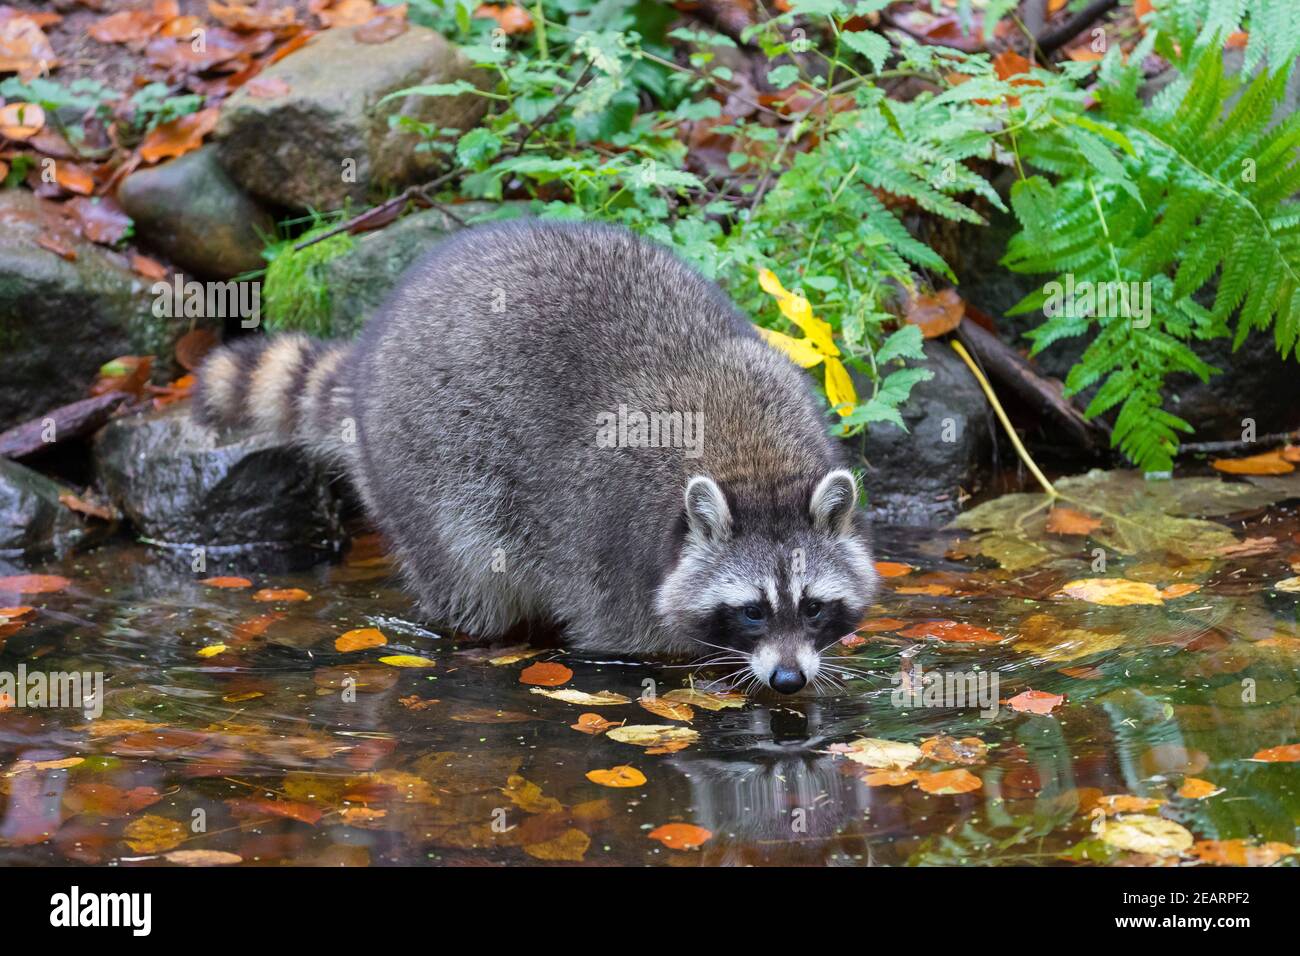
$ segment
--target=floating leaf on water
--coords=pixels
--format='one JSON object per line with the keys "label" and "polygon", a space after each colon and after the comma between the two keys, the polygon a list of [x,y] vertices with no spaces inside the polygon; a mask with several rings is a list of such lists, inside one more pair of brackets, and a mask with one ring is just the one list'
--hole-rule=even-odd
{"label": "floating leaf on water", "polygon": [[1248,457],[1230,459],[1216,459],[1211,462],[1215,469],[1224,473],[1240,475],[1276,475],[1287,474],[1295,470],[1295,466],[1284,456],[1281,448]]}
{"label": "floating leaf on water", "polygon": [[608,691],[602,691],[595,693],[589,693],[569,688],[551,690],[540,687],[532,687],[529,693],[536,694],[575,705],[592,706],[606,706],[619,705],[631,703],[631,699],[620,694]]}
{"label": "floating leaf on water", "polygon": [[969,737],[958,739],[950,736],[943,735],[922,740],[920,748],[925,757],[937,761],[970,765],[982,763],[987,755],[987,745],[978,737]]}
{"label": "floating leaf on water", "polygon": [[1247,866],[1270,866],[1286,857],[1300,852],[1300,848],[1281,842],[1269,842],[1257,845],[1243,839],[1207,840],[1198,841],[1191,847],[1191,854],[1202,863],[1218,865]]}
{"label": "floating leaf on water", "polygon": [[877,770],[862,776],[862,781],[869,786],[903,786],[915,782],[919,776],[917,772],[908,770]]}
{"label": "floating leaf on water", "polygon": [[252,595],[252,600],[269,603],[287,603],[307,601],[312,599],[311,593],[299,588],[286,588],[276,589],[269,588],[259,590]]}
{"label": "floating leaf on water", "polygon": [[16,621],[23,620],[31,616],[35,612],[35,608],[28,606],[19,606],[17,607],[0,607],[0,621]]}
{"label": "floating leaf on water", "polygon": [[416,695],[405,696],[398,699],[399,704],[409,710],[416,711],[424,711],[441,702],[437,699],[423,699]]}
{"label": "floating leaf on water", "polygon": [[127,790],[109,784],[97,783],[80,783],[69,788],[63,795],[63,804],[71,813],[110,817],[120,817],[129,815],[154,804],[162,799],[162,795],[155,788],[142,786]]}
{"label": "floating leaf on water", "polygon": [[1103,525],[1102,521],[1077,510],[1065,507],[1055,507],[1049,511],[1045,525],[1045,530],[1050,533],[1066,535],[1087,535]]}
{"label": "floating leaf on water", "polygon": [[879,618],[875,619],[868,619],[864,621],[859,625],[858,630],[870,633],[894,631],[905,626],[907,622],[894,618]]}
{"label": "floating leaf on water", "polygon": [[977,776],[961,768],[947,771],[927,773],[927,772],[918,773],[917,786],[925,792],[938,795],[951,795],[971,792],[982,788],[982,780]]}
{"label": "floating leaf on water", "polygon": [[621,765],[608,769],[598,769],[587,772],[586,778],[592,782],[604,786],[614,788],[624,788],[637,787],[646,783],[646,776],[636,768],[626,765]]}
{"label": "floating leaf on water", "polygon": [[840,754],[859,764],[878,769],[905,770],[924,758],[924,752],[914,744],[877,738],[858,738],[847,743],[830,745],[830,752]]}
{"label": "floating leaf on water", "polygon": [[657,697],[643,697],[637,699],[640,706],[651,713],[666,719],[690,722],[694,719],[695,714],[693,708],[688,704]]}
{"label": "floating leaf on water", "polygon": [[674,752],[685,748],[696,742],[699,738],[698,732],[692,729],[673,725],[626,725],[607,730],[606,736],[620,742],[648,748],[648,753],[661,753]]}
{"label": "floating leaf on water", "polygon": [[680,850],[696,849],[713,837],[713,833],[707,829],[692,824],[680,823],[670,823],[655,828],[646,835],[651,839],[656,840],[671,849]]}
{"label": "floating leaf on water", "polygon": [[881,561],[875,562],[875,568],[878,574],[884,578],[888,578],[904,576],[910,573],[916,569],[908,564],[899,562]]}
{"label": "floating leaf on water", "polygon": [[1020,632],[1014,643],[1014,648],[1018,651],[1032,654],[1046,661],[1066,662],[1116,649],[1126,644],[1126,636],[1122,633],[1100,632],[1079,628],[1065,627],[1049,614],[1035,614],[1027,617],[1020,623]]}
{"label": "floating leaf on water", "polygon": [[98,738],[143,733],[165,727],[165,724],[149,722],[137,719],[100,719],[73,729],[84,731],[92,738]]}
{"label": "floating leaf on water", "polygon": [[981,627],[951,620],[933,620],[919,623],[905,630],[898,632],[901,636],[911,638],[932,638],[948,642],[967,643],[999,643],[1005,639],[1001,636]]}
{"label": "floating leaf on water", "polygon": [[523,846],[524,852],[537,859],[548,861],[581,862],[590,844],[590,837],[581,830],[570,828],[551,840]]}
{"label": "floating leaf on water", "polygon": [[71,584],[70,580],[61,576],[49,575],[25,574],[4,577],[0,577],[0,593],[36,594],[41,593],[54,593],[64,590]]}
{"label": "floating leaf on water", "polygon": [[1204,799],[1224,792],[1224,788],[1218,787],[1209,781],[1193,777],[1186,777],[1177,792],[1178,796],[1185,799]]}
{"label": "floating leaf on water", "polygon": [[1189,582],[1171,584],[1159,591],[1160,597],[1166,600],[1171,600],[1191,594],[1200,590],[1201,585]]}
{"label": "floating leaf on water", "polygon": [[747,702],[745,695],[736,692],[718,693],[703,691],[696,688],[679,688],[662,695],[663,700],[685,704],[698,708],[711,711],[718,711],[729,708],[743,708]]}
{"label": "floating leaf on water", "polygon": [[619,725],[615,722],[610,721],[595,713],[583,713],[579,718],[577,722],[571,725],[571,728],[587,734],[597,735],[612,727]]}
{"label": "floating leaf on water", "polygon": [[137,853],[149,854],[160,853],[171,850],[187,838],[188,832],[184,824],[175,820],[156,815],[147,815],[129,823],[124,830],[123,837],[129,847]]}
{"label": "floating leaf on water", "polygon": [[1279,581],[1274,584],[1273,588],[1280,591],[1291,593],[1300,593],[1300,576],[1295,577],[1290,577]]}
{"label": "floating leaf on water", "polygon": [[164,859],[174,864],[185,866],[210,866],[231,865],[243,863],[242,857],[237,854],[223,851],[197,849],[193,850],[175,850],[164,854]]}
{"label": "floating leaf on water", "polygon": [[1271,536],[1248,537],[1234,544],[1217,549],[1216,554],[1225,557],[1247,557],[1268,554],[1277,550],[1277,540]]}
{"label": "floating leaf on water", "polygon": [[1064,702],[1064,696],[1033,690],[1027,690],[1004,702],[1014,711],[1042,715],[1048,715],[1058,706]]}
{"label": "floating leaf on water", "polygon": [[895,588],[896,594],[905,595],[947,596],[954,593],[953,589],[947,585],[939,584],[927,584],[923,585],[900,587]]}
{"label": "floating leaf on water", "polygon": [[1277,746],[1261,750],[1255,753],[1251,760],[1266,762],[1295,762],[1300,761],[1300,743]]}
{"label": "floating leaf on water", "polygon": [[1118,849],[1165,857],[1180,856],[1191,848],[1194,842],[1194,836],[1181,825],[1165,818],[1154,816],[1133,815],[1119,817],[1107,824],[1101,834],[1103,842]]}
{"label": "floating leaf on water", "polygon": [[545,649],[524,649],[519,651],[506,653],[495,657],[489,658],[489,663],[494,666],[504,666],[520,662],[545,652]]}
{"label": "floating leaf on water", "polygon": [[520,674],[519,681],[524,684],[546,687],[556,687],[569,681],[573,676],[573,671],[566,666],[557,662],[538,662],[524,669]]}
{"label": "floating leaf on water", "polygon": [[435,667],[436,661],[417,655],[391,655],[379,658],[380,663],[395,667],[408,668],[422,668]]}
{"label": "floating leaf on water", "polygon": [[209,587],[223,589],[242,589],[251,587],[253,582],[247,578],[227,576],[218,576],[198,580],[199,584]]}
{"label": "floating leaf on water", "polygon": [[1165,801],[1160,798],[1144,797],[1128,794],[1111,794],[1100,796],[1096,802],[1096,806],[1101,808],[1107,816],[1125,813],[1139,813],[1158,809]]}
{"label": "floating leaf on water", "polygon": [[531,782],[519,775],[511,775],[507,780],[506,786],[500,789],[513,804],[528,813],[545,813],[563,810],[563,804],[554,798],[544,796],[540,786]]}
{"label": "floating leaf on water", "polygon": [[494,710],[487,708],[466,708],[450,715],[450,719],[459,722],[491,724],[528,722],[537,719],[531,715],[519,712],[500,710]]}
{"label": "floating leaf on water", "polygon": [[1150,584],[1121,578],[1093,578],[1070,581],[1061,587],[1060,594],[1100,606],[1160,605],[1164,603],[1164,598],[1159,589]]}
{"label": "floating leaf on water", "polygon": [[387,645],[387,638],[381,631],[375,628],[362,628],[348,631],[336,639],[334,643],[335,649],[341,652],[351,652]]}
{"label": "floating leaf on water", "polygon": [[227,645],[223,644],[207,645],[196,652],[198,657],[205,658],[210,658],[223,653],[228,650]]}
{"label": "floating leaf on water", "polygon": [[4,777],[13,777],[23,773],[35,770],[39,771],[58,770],[68,769],[84,763],[85,757],[70,757],[50,760],[33,761],[25,759],[19,759],[4,773]]}

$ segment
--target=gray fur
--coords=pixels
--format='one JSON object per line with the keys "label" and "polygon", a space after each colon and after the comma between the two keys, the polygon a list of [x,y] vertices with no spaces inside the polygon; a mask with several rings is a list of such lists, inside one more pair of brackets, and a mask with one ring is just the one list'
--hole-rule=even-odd
{"label": "gray fur", "polygon": [[[524,619],[561,623],[572,646],[632,653],[700,653],[712,597],[745,593],[774,596],[772,644],[787,658],[810,644],[781,614],[796,613],[801,591],[820,588],[859,615],[870,601],[875,584],[865,523],[853,506],[857,488],[848,472],[824,482],[839,465],[837,449],[799,369],[762,342],[721,291],[664,249],[613,227],[528,221],[473,228],[451,238],[417,263],[323,387],[296,397],[293,433],[313,449],[341,461],[379,526],[394,544],[410,586],[431,618],[482,636],[497,635]],[[703,434],[699,447],[608,447],[597,432],[621,406],[636,413],[692,413]],[[209,420],[228,423],[252,414],[229,403],[202,411]],[[318,362],[327,350],[302,348],[303,361]],[[355,445],[342,436],[349,420],[355,423]]]}

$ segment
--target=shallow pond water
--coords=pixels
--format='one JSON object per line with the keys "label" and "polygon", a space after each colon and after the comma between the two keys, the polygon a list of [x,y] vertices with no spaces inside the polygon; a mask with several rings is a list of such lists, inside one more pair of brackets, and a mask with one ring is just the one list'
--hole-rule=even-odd
{"label": "shallow pond water", "polygon": [[[1198,560],[1163,553],[1113,556],[1105,574],[1158,589],[1147,604],[1108,606],[1062,593],[1067,582],[1096,576],[1094,551],[1082,536],[1059,537],[1050,560],[1013,572],[969,554],[966,532],[880,528],[877,554],[890,574],[864,629],[828,654],[844,683],[801,698],[740,697],[711,682],[724,672],[572,654],[555,647],[481,645],[418,623],[386,560],[363,542],[341,560],[296,573],[256,573],[232,564],[198,573],[145,546],[117,543],[60,563],[2,571],[62,576],[43,592],[0,591],[1,622],[0,672],[99,672],[105,681],[100,714],[0,700],[0,864],[306,864],[653,865],[1156,864],[1293,862],[1300,801],[1299,594],[1274,586],[1300,571],[1300,522],[1293,502],[1218,519],[1239,540],[1270,538],[1272,542]],[[956,673],[994,707],[958,706],[951,696],[902,698],[901,690]],[[656,743],[620,742],[617,724],[683,728]],[[573,703],[545,695],[556,690],[623,695],[624,703]],[[213,575],[247,577],[245,588],[200,583]]]}

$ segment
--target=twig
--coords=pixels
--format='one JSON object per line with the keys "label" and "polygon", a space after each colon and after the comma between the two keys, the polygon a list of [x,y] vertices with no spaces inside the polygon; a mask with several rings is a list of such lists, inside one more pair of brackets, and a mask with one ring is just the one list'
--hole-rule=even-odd
{"label": "twig", "polygon": [[1043,474],[1024,447],[987,379],[975,363],[963,345],[958,341],[953,340],[949,343],[967,365],[985,394],[1019,456],[1050,498],[1058,498],[1059,494],[1054,487]]}
{"label": "twig", "polygon": [[294,247],[294,251],[300,251],[313,245],[342,233],[350,231],[356,226],[378,216],[419,196],[434,205],[434,201],[430,199],[425,191],[435,189],[460,175],[461,170],[457,169],[444,174],[428,183],[409,187],[401,193],[343,222],[321,234],[297,243]]}
{"label": "twig", "polygon": [[1300,443],[1300,429],[1289,432],[1276,433],[1257,437],[1254,441],[1238,440],[1230,440],[1181,444],[1176,454],[1212,453],[1236,451],[1258,446],[1266,447],[1281,444]]}
{"label": "twig", "polygon": [[583,71],[570,89],[544,114],[532,123],[520,138],[511,156],[516,157],[522,154],[530,138],[543,126],[552,121],[558,113],[573,95],[586,85],[594,68],[594,60],[589,60]]}
{"label": "twig", "polygon": [[1046,32],[1037,40],[1037,45],[1045,58],[1067,43],[1098,19],[1118,6],[1119,0],[1095,0],[1058,29]]}

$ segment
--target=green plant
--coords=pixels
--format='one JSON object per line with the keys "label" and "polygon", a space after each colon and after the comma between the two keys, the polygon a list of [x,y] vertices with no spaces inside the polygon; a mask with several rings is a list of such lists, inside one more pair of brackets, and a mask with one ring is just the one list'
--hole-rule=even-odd
{"label": "green plant", "polygon": [[327,337],[337,334],[331,323],[331,301],[328,273],[329,263],[353,248],[355,242],[346,231],[318,241],[309,241],[330,231],[338,217],[311,216],[306,220],[313,224],[306,232],[294,238],[280,238],[268,245],[263,254],[268,263],[263,281],[265,329],[269,332],[292,330]]}

